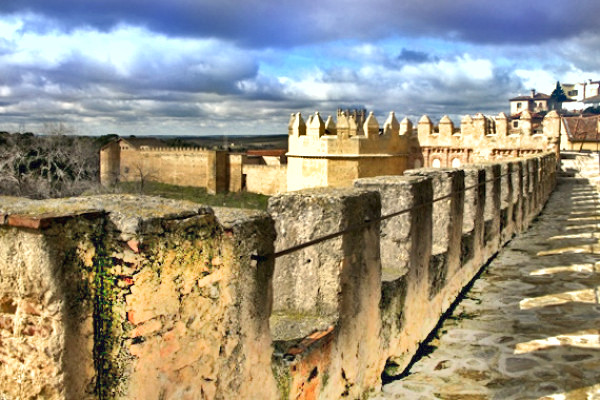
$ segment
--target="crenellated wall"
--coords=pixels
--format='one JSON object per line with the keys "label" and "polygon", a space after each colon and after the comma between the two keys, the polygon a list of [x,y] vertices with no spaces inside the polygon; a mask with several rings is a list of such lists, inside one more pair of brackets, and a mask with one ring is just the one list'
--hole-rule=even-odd
{"label": "crenellated wall", "polygon": [[318,112],[308,118],[306,124],[300,112],[291,117],[289,127],[290,132],[288,150],[287,186],[289,191],[312,187],[350,187],[353,180],[359,177],[385,175],[399,175],[407,168],[408,150],[406,135],[401,133],[401,126],[392,112],[384,123],[381,134],[379,124],[374,115],[370,113],[363,126],[358,126],[353,117],[348,117],[342,113],[335,124],[330,116],[325,123]]}
{"label": "crenellated wall", "polygon": [[[8,399],[31,397],[59,399],[157,399],[168,398],[213,399],[322,399],[361,398],[380,388],[382,371],[392,375],[402,371],[447,308],[479,270],[513,235],[525,230],[543,207],[556,182],[557,158],[552,152],[505,161],[478,163],[455,169],[421,169],[405,171],[404,175],[356,179],[353,188],[318,188],[280,194],[270,200],[269,213],[210,208],[193,203],[138,196],[100,196],[38,201],[0,196],[0,338],[1,342],[0,393]],[[338,232],[333,238],[274,257],[273,253]]]}
{"label": "crenellated wall", "polygon": [[[442,315],[482,267],[514,234],[524,231],[541,210],[554,186],[556,178],[556,157],[554,153],[510,161],[472,165],[459,169],[423,169],[406,171],[404,176],[388,176],[358,179],[354,183],[356,189],[307,189],[274,196],[268,208],[275,221],[277,233],[276,250],[281,251],[334,232],[347,231],[344,235],[285,255],[277,259],[273,281],[274,309],[271,321],[275,350],[275,368],[280,389],[285,391],[284,399],[316,399],[361,398],[379,386],[381,371],[394,376],[402,372]],[[402,212],[399,216],[378,220],[379,206],[383,217]],[[369,221],[376,222],[353,230],[356,226]],[[380,235],[373,235],[373,229],[379,229]]]}
{"label": "crenellated wall", "polygon": [[349,187],[354,179],[385,175],[400,175],[407,169],[425,167],[458,167],[469,163],[486,162],[546,152],[558,152],[561,128],[560,116],[552,110],[541,123],[533,121],[531,114],[525,113],[521,115],[518,129],[512,128],[506,115],[502,113],[495,117],[488,117],[481,114],[464,117],[458,127],[445,115],[436,126],[427,115],[423,116],[415,127],[406,117],[399,123],[393,111],[381,127],[371,112],[361,127],[357,124],[354,117],[339,113],[336,124],[330,116],[324,122],[318,111],[305,122],[300,112],[292,115],[288,126],[289,138],[287,181],[288,190],[316,187]]}

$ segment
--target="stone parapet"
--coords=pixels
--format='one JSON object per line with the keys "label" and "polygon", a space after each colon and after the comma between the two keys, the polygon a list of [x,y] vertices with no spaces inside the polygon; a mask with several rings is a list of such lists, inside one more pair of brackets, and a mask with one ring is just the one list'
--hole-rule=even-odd
{"label": "stone parapet", "polygon": [[[264,214],[230,210],[215,210],[193,203],[135,196],[96,196],[87,198],[40,201],[17,201],[0,197],[3,224],[0,228],[0,263],[1,335],[6,350],[0,369],[0,393],[11,398],[37,397],[58,399],[115,398],[125,399],[196,398],[275,398],[275,383],[270,368],[271,342],[268,324],[271,297],[269,292],[273,261],[251,261],[251,254],[273,252],[274,229],[270,218]],[[243,384],[250,381],[260,381],[260,386]]]}
{"label": "stone parapet", "polygon": [[523,231],[542,209],[556,182],[556,154],[547,153],[522,159],[467,166],[463,168],[413,170],[404,175],[357,179],[356,188],[303,190],[273,197],[267,213],[205,207],[194,203],[147,197],[112,195],[38,201],[0,196],[0,338],[3,346],[0,367],[0,392],[7,398],[99,399],[224,398],[261,399],[363,398],[380,387],[381,371],[393,376],[403,371],[443,314],[486,262],[515,234]]}
{"label": "stone parapet", "polygon": [[[383,364],[379,361],[381,347],[379,301],[381,293],[381,264],[379,250],[379,220],[381,208],[379,193],[350,188],[346,189],[311,189],[279,195],[270,199],[269,210],[276,223],[277,234],[276,249],[283,250],[334,232],[346,232],[339,236],[278,258],[273,279],[274,313],[271,322],[274,329],[274,339],[282,342],[276,347],[283,347],[275,361],[280,383],[289,388],[288,398],[315,398],[336,399],[345,397],[358,399],[371,388],[379,385]],[[304,349],[302,342],[316,328],[323,333],[319,341]],[[355,230],[358,225],[373,220],[370,225]],[[323,326],[309,325],[318,320]]]}

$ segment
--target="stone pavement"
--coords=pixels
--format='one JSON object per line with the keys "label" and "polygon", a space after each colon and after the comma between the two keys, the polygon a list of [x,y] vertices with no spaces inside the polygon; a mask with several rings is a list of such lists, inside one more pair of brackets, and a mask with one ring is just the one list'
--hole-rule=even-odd
{"label": "stone pavement", "polygon": [[527,232],[513,239],[488,266],[438,332],[439,336],[430,343],[431,352],[413,365],[408,376],[385,385],[382,392],[370,399],[408,399],[412,400],[447,399],[515,399],[600,399],[600,308],[599,299],[600,277],[600,196],[597,189],[598,161],[595,157],[579,156],[562,164],[580,170],[571,178],[561,178],[545,209]]}

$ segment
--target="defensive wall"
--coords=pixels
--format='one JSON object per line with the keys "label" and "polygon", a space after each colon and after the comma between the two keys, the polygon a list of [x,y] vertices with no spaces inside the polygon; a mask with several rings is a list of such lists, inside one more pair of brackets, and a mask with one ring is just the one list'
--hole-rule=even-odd
{"label": "defensive wall", "polygon": [[556,182],[557,154],[547,153],[512,160],[469,165],[459,168],[405,170],[404,175],[357,179],[353,188],[314,188],[280,194],[271,198],[268,213],[206,207],[192,203],[148,197],[113,195],[38,201],[0,197],[0,393],[9,400],[38,396],[51,399],[357,399],[380,387],[382,371],[397,374],[407,365],[419,346],[467,283],[506,241],[526,228],[543,207]]}
{"label": "defensive wall", "polygon": [[104,146],[100,152],[100,173],[101,183],[107,185],[119,181],[156,181],[176,185],[205,187],[209,193],[228,191],[230,185],[229,180],[230,171],[228,153],[224,151],[205,150],[201,148],[136,146],[133,140],[120,139]]}
{"label": "defensive wall", "polygon": [[351,187],[354,179],[386,175],[400,175],[407,169],[425,167],[457,167],[470,163],[507,159],[550,151],[558,152],[561,129],[560,116],[554,111],[548,113],[542,121],[535,120],[529,112],[525,111],[520,115],[517,128],[503,112],[492,118],[481,114],[463,117],[458,128],[446,115],[435,125],[427,115],[423,116],[415,127],[408,117],[399,122],[392,111],[381,127],[372,112],[368,116],[338,112],[336,121],[330,116],[324,121],[318,112],[312,115],[305,121],[301,113],[292,114],[288,127],[289,136],[287,157],[261,156],[200,149],[138,146],[131,139],[122,139],[104,146],[101,152],[101,181],[108,185],[118,180],[129,181],[152,180],[178,185],[206,187],[210,193],[226,191],[248,191],[270,195],[311,187]]}
{"label": "defensive wall", "polygon": [[456,127],[450,118],[445,115],[436,126],[426,114],[415,125],[406,117],[400,123],[392,111],[381,127],[372,112],[368,115],[363,125],[357,124],[354,116],[347,116],[343,113],[338,113],[336,124],[330,116],[324,121],[318,112],[311,116],[305,121],[301,113],[293,114],[288,125],[289,140],[287,178],[287,189],[292,190],[314,187],[350,187],[355,179],[386,175],[401,175],[405,169],[425,167],[459,167],[465,164],[514,158],[526,155],[552,151],[558,153],[561,128],[561,117],[554,111],[547,114],[541,123],[534,121],[530,112],[522,112],[517,129],[512,126],[508,117],[503,112],[494,118],[479,114],[463,117],[460,127]]}

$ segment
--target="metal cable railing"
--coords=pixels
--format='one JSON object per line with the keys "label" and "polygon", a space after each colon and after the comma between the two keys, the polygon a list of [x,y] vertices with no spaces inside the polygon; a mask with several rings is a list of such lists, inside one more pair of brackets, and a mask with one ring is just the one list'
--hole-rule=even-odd
{"label": "metal cable railing", "polygon": [[278,258],[303,249],[325,241],[333,239],[348,233],[359,231],[367,228],[376,223],[405,214],[413,210],[421,208],[452,197],[459,193],[464,193],[468,191],[511,175],[511,173],[506,173],[480,183],[466,187],[462,190],[439,197],[427,202],[421,203],[408,208],[385,215],[375,219],[365,221],[361,223],[352,225],[343,230],[322,236],[311,240],[270,254],[262,255],[252,255],[251,259],[259,261],[265,261]]}

